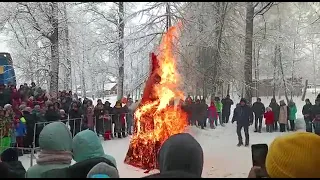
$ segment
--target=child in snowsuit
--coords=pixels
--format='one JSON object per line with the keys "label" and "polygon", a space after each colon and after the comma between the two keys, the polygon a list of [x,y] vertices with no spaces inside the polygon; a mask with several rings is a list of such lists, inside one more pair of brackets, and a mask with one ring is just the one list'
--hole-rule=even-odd
{"label": "child in snowsuit", "polygon": [[271,133],[273,130],[274,118],[274,114],[271,108],[269,106],[268,108],[267,106],[266,111],[264,114],[266,127],[266,131]]}
{"label": "child in snowsuit", "polygon": [[217,110],[213,101],[212,101],[209,107],[208,108],[208,116],[211,130],[212,129],[216,128],[214,127],[217,126],[217,121],[218,115]]}

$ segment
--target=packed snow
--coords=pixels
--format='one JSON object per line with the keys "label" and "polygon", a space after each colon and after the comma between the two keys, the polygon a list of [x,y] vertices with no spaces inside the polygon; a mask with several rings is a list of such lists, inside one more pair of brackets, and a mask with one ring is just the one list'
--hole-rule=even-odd
{"label": "packed snow", "polygon": [[[247,177],[249,171],[252,165],[251,156],[251,151],[250,147],[237,147],[236,145],[238,142],[236,131],[236,123],[232,124],[229,122],[225,127],[218,126],[216,129],[210,129],[207,127],[204,131],[196,127],[189,127],[186,131],[193,135],[202,146],[204,154],[204,164],[202,176],[203,178],[210,177],[222,178],[233,177]],[[106,153],[114,156],[117,161],[118,168],[121,178],[128,178],[132,177],[135,178],[142,177],[147,175],[144,170],[139,169],[123,163],[130,141],[130,137],[122,139],[115,139],[108,141],[102,141],[103,146]],[[262,130],[262,133],[254,133],[254,126],[251,126],[249,130],[250,136],[250,144],[264,143],[269,144],[277,137],[291,132],[282,133],[278,132],[269,133],[265,132],[265,126]],[[298,131],[304,131],[304,122],[302,119],[302,115],[301,111],[304,104],[300,97],[296,97],[293,99],[296,104],[298,110],[297,117],[298,117],[297,124]],[[22,162],[26,169],[30,167],[30,155],[25,155],[19,158]],[[262,101],[267,107],[271,99],[272,98],[262,97]],[[313,102],[315,98],[312,93],[308,98]],[[157,169],[148,173],[151,174],[157,172]],[[240,101],[238,99],[234,100],[235,104]],[[235,105],[230,109],[234,110]],[[113,100],[117,98],[108,98]],[[278,97],[276,102],[279,102]],[[230,120],[232,117],[232,110]],[[244,134],[242,131],[243,137],[244,139]]]}

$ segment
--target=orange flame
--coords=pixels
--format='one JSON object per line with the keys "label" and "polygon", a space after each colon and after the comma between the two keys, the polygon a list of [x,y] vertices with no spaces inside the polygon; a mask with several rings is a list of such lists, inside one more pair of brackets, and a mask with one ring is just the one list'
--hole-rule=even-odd
{"label": "orange flame", "polygon": [[[162,39],[159,49],[159,55],[153,59],[157,64],[153,64],[153,71],[148,80],[144,92],[144,96],[140,104],[135,113],[135,133],[131,141],[129,149],[126,157],[125,162],[134,166],[149,170],[157,167],[156,158],[159,150],[164,141],[174,134],[184,132],[185,128],[187,125],[187,115],[181,108],[181,106],[175,106],[171,104],[174,99],[183,99],[184,97],[183,92],[180,90],[178,85],[179,81],[179,75],[176,69],[176,62],[173,51],[173,44],[177,35],[177,27],[174,26],[169,29]],[[158,80],[154,79],[158,76]]]}

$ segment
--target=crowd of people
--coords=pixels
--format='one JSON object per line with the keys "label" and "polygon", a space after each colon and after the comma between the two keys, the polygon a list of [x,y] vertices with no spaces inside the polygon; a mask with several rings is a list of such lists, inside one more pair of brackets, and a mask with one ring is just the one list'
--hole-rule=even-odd
{"label": "crowd of people", "polygon": [[[92,101],[85,98],[83,101],[71,92],[61,91],[55,96],[50,96],[44,90],[32,83],[29,87],[26,83],[17,89],[14,85],[0,85],[0,109],[1,151],[0,178],[120,178],[115,158],[106,154],[101,143],[99,136],[103,136],[106,141],[114,137],[122,138],[132,133],[133,119],[132,112],[134,108],[130,107],[133,103],[131,97],[126,100],[124,107],[122,101],[117,101],[113,108],[108,101],[104,103],[99,99],[95,108]],[[306,154],[314,155],[320,144],[319,128],[320,116],[320,94],[313,105],[307,98],[302,111],[306,124],[306,133],[296,133],[276,138],[269,148],[265,167],[253,167],[248,177],[320,177],[316,167],[319,162],[319,155],[308,159]],[[295,124],[297,109],[292,100],[287,107],[284,101],[280,101],[280,106],[274,98],[266,108],[259,97],[256,102],[252,105],[242,98],[234,110],[231,123],[237,122],[238,146],[243,145],[241,133],[242,128],[245,132],[245,146],[249,146],[249,126],[254,123],[255,132],[261,133],[263,117],[265,120],[267,132],[277,131],[279,126],[280,132],[295,131]],[[190,134],[182,133],[170,137],[161,147],[158,158],[160,173],[151,175],[144,178],[171,177],[201,177],[203,166],[203,152],[199,143]],[[189,96],[182,107],[187,112],[189,124],[198,126],[204,129],[207,125],[207,119],[209,120],[210,128],[215,129],[219,124],[223,127],[229,122],[231,109],[234,102],[227,96],[221,100],[218,96],[212,100],[209,106],[202,100],[194,100]],[[11,147],[24,147],[23,153],[30,153],[30,147],[34,146],[40,148],[36,164],[26,170],[18,159],[22,152],[17,148]],[[308,164],[308,166],[297,166],[293,164],[296,159],[300,160],[299,164]],[[262,168],[266,169],[267,174],[258,174]],[[299,148],[303,152],[291,151]],[[113,124],[116,130],[112,133]],[[284,152],[283,147],[289,148]],[[73,159],[76,163],[71,165]],[[287,166],[292,163],[292,167]],[[312,133],[314,128],[315,134]]]}
{"label": "crowd of people", "polygon": [[[73,137],[70,131],[64,123],[60,122],[53,122],[44,127],[40,134],[39,143],[41,150],[36,164],[25,171],[18,157],[17,152],[13,149],[7,149],[1,154],[0,171],[0,178],[100,178],[120,178],[120,173],[115,159],[113,156],[106,154],[99,138],[94,132],[88,129],[80,132]],[[263,177],[276,178],[319,178],[318,164],[320,163],[320,156],[318,156],[318,150],[320,147],[320,136],[307,132],[297,132],[275,138],[269,148],[264,165],[252,167],[248,174],[248,178],[259,178]],[[181,133],[169,137],[163,144],[160,149],[157,159],[160,172],[158,173],[146,176],[143,178],[201,178],[204,164],[204,154],[201,146],[194,137],[187,133]],[[70,163],[74,160],[75,164]]]}
{"label": "crowd of people", "polygon": [[[39,87],[33,82],[30,87],[28,84],[21,85],[18,90],[15,85],[10,84],[6,85],[0,85],[0,153],[8,147],[14,147],[29,148],[39,146],[39,135],[44,126],[50,122],[61,121],[69,125],[73,137],[82,130],[89,129],[95,131],[98,136],[103,136],[105,140],[109,140],[115,137],[122,138],[132,134],[133,117],[129,106],[133,103],[131,98],[128,98],[125,104],[118,100],[113,108],[107,100],[104,104],[99,98],[95,107],[92,101],[86,98],[83,101],[70,91],[61,91],[56,95],[50,95],[44,90]],[[30,149],[19,150],[20,156],[23,153],[30,153]],[[114,125],[114,131],[111,130]]]}
{"label": "crowd of people", "polygon": [[[279,105],[273,97],[269,105],[266,108],[259,97],[252,105],[243,98],[242,98],[234,110],[231,123],[237,122],[237,133],[239,142],[238,142],[237,146],[242,146],[243,144],[241,130],[244,129],[245,137],[245,146],[249,146],[249,126],[254,123],[255,133],[262,133],[263,119],[265,119],[266,131],[270,133],[278,131],[282,132],[291,131],[296,131],[295,123],[297,119],[296,114],[298,109],[292,99],[289,102],[287,106],[284,100],[281,100]],[[208,106],[205,100],[198,100],[200,99],[193,100],[190,95],[185,100],[183,108],[188,114],[188,121],[190,125],[195,125],[204,129],[207,125],[207,119],[209,122],[210,128],[214,129],[220,124],[223,128],[230,118],[231,106],[235,103],[231,100],[229,95],[228,95],[220,101],[220,97],[216,97],[210,102],[210,106]],[[306,102],[302,110],[304,117],[307,132],[313,132],[320,135],[320,95],[318,95],[313,106],[308,98],[304,101]]]}

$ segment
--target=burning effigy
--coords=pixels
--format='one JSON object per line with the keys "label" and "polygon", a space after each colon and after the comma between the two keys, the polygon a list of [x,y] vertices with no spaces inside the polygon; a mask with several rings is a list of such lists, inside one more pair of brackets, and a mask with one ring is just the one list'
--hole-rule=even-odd
{"label": "burning effigy", "polygon": [[131,140],[127,154],[125,158],[125,163],[143,169],[147,170],[158,169],[157,158],[161,145],[172,135],[184,132],[187,125],[187,115],[181,108],[181,106],[176,106],[172,103],[174,99],[184,99],[184,94],[179,88],[179,75],[177,71],[175,58],[173,49],[178,33],[178,26],[172,26],[163,37],[159,49],[159,54],[152,53],[151,58],[151,63],[152,65],[150,75],[146,83],[141,101],[134,114],[135,123],[134,130],[134,134]]}

